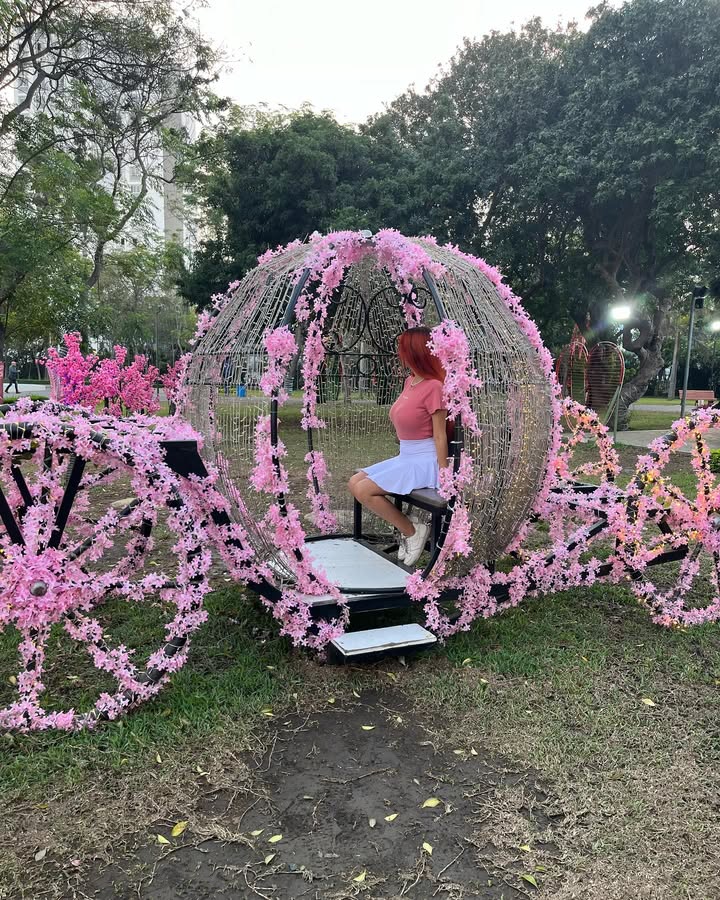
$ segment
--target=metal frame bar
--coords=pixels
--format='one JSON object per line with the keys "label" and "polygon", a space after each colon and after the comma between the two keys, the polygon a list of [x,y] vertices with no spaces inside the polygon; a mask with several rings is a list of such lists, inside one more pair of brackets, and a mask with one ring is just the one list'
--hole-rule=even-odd
{"label": "metal frame bar", "polygon": [[11,509],[1,487],[0,488],[0,518],[12,542],[24,547],[25,542],[19,526],[14,517]]}
{"label": "metal frame bar", "polygon": [[51,549],[57,549],[60,545],[73,503],[78,492],[86,464],[86,460],[79,456],[74,456],[73,462],[66,487],[57,513],[54,527],[47,546]]}

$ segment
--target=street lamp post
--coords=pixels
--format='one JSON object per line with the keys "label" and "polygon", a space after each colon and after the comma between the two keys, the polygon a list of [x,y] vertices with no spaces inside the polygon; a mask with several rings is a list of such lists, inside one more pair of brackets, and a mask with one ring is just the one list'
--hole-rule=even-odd
{"label": "street lamp post", "polygon": [[[620,332],[618,336],[618,345],[624,348],[624,331],[625,323],[630,320],[632,313],[632,307],[627,304],[618,304],[610,308],[610,315],[611,319],[620,325]],[[619,387],[615,400],[615,405],[613,419],[613,439],[615,445],[617,442],[617,435],[619,408],[621,387]]]}
{"label": "street lamp post", "polygon": [[715,365],[717,350],[718,335],[720,332],[720,320],[716,319],[709,323],[709,329],[714,335],[713,347],[711,363],[711,372],[710,387],[714,393],[715,375]]}
{"label": "street lamp post", "polygon": [[680,418],[685,417],[686,397],[688,384],[691,354],[694,326],[695,312],[696,308],[702,308],[704,298],[707,292],[707,288],[702,285],[696,285],[693,289],[690,313],[687,348],[681,402]]}

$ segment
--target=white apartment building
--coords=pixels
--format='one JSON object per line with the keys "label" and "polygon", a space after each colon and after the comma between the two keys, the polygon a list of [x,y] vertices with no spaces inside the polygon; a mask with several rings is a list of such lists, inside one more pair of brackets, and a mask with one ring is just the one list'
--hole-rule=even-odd
{"label": "white apartment building", "polygon": [[[162,178],[151,187],[145,199],[154,223],[157,235],[167,242],[174,240],[192,254],[196,246],[196,236],[190,225],[190,219],[186,208],[183,188],[172,180],[174,171],[175,161],[171,153],[165,151],[153,159],[146,161],[146,165],[155,171],[162,174]],[[138,166],[128,165],[123,169],[122,180],[131,194],[138,194],[141,189],[141,172]],[[167,124],[170,127],[185,131],[192,141],[196,135],[196,125],[192,118],[184,114],[179,114],[171,117]],[[127,243],[127,239],[121,239],[121,245]],[[132,235],[130,228],[130,240]]]}

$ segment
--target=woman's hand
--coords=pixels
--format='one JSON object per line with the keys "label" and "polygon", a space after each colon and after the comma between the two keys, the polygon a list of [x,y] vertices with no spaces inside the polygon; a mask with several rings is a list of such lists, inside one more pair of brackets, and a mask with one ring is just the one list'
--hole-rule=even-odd
{"label": "woman's hand", "polygon": [[449,465],[448,452],[448,447],[446,427],[447,414],[447,410],[439,410],[432,414],[433,432],[433,438],[435,442],[439,468],[445,468]]}

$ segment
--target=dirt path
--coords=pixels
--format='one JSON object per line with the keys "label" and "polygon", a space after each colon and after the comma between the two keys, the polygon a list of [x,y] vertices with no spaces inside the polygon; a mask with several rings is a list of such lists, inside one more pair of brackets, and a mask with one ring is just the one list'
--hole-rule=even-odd
{"label": "dirt path", "polygon": [[[148,898],[166,900],[173,898],[316,898],[320,900],[361,896],[367,900],[399,898],[511,900],[534,890],[529,855],[558,856],[552,832],[562,824],[562,816],[531,773],[519,771],[473,747],[459,748],[442,747],[442,737],[418,722],[399,693],[366,694],[348,709],[328,703],[326,710],[302,720],[294,716],[278,721],[267,750],[253,761],[254,777],[232,789],[209,791],[198,805],[181,837],[172,838],[172,821],[159,822],[155,831],[171,843],[162,845],[152,833],[137,852],[121,859],[82,886],[82,896],[97,898]],[[507,836],[517,831],[516,846],[508,853]],[[494,844],[497,835],[503,836],[504,850]]]}

